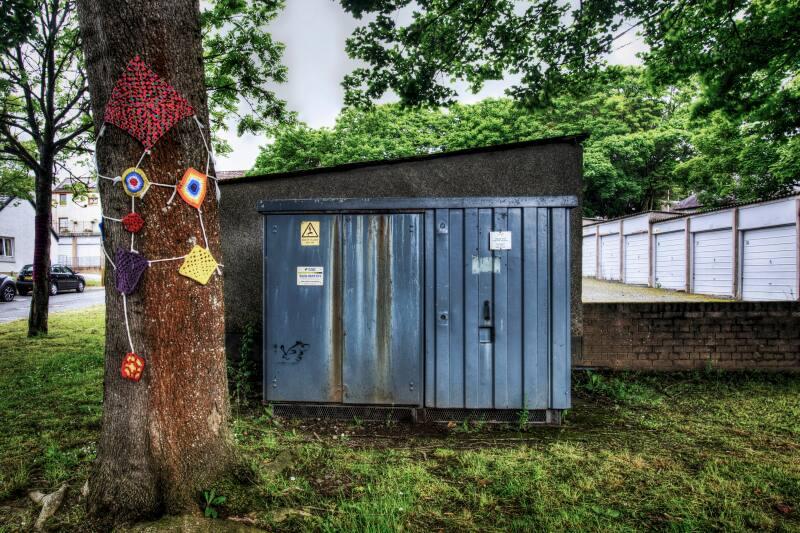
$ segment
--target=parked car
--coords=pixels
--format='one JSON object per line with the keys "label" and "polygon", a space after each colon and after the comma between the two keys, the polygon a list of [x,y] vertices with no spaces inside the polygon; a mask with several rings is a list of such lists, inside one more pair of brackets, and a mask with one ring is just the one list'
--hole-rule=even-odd
{"label": "parked car", "polygon": [[0,275],[0,301],[5,302],[12,302],[16,294],[16,285],[14,281],[11,277],[1,274]]}
{"label": "parked car", "polygon": [[[74,290],[79,293],[84,291],[86,284],[84,277],[76,273],[66,266],[57,264],[51,265],[49,279],[49,291],[51,295],[56,295],[59,291]],[[26,295],[33,290],[33,265],[25,265],[20,272],[16,283],[17,289],[20,295]]]}

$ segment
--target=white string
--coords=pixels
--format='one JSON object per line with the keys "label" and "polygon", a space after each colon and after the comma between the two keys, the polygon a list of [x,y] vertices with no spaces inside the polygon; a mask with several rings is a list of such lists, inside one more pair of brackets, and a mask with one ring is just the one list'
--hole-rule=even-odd
{"label": "white string", "polygon": [[122,292],[123,302],[124,314],[126,330],[131,352],[136,353],[133,345],[128,317],[127,302],[126,294]]}
{"label": "white string", "polygon": [[117,222],[122,222],[122,220],[120,219],[115,218],[104,215],[102,215],[104,219],[105,219]]}
{"label": "white string", "polygon": [[208,243],[202,215],[202,213],[201,209],[197,209],[200,222],[202,232],[205,245],[205,248],[208,249]]}
{"label": "white string", "polygon": [[170,188],[174,188],[177,186],[175,185],[161,183],[151,182],[150,181],[151,185],[152,185]]}
{"label": "white string", "polygon": [[116,270],[116,266],[115,264],[109,255],[107,251],[104,243],[102,243],[101,246],[106,257],[109,262],[114,270]]}
{"label": "white string", "polygon": [[[132,231],[130,235],[131,236],[130,243],[130,249],[133,253],[134,249],[134,245],[135,235]],[[131,213],[135,213],[135,197],[131,196]]]}
{"label": "white string", "polygon": [[[205,173],[208,176],[210,166],[213,156],[212,151],[209,145],[206,141],[203,130],[202,125],[196,115],[192,115],[198,127],[205,148],[207,153],[207,159]],[[220,193],[219,185],[215,176],[210,176],[215,182],[215,194],[218,204],[220,199],[221,194]]]}
{"label": "white string", "polygon": [[150,151],[149,149],[145,149],[143,152],[136,165],[136,168],[140,168],[141,163],[145,156],[145,155],[150,153]]}
{"label": "white string", "polygon": [[182,259],[186,259],[187,255],[182,255],[184,256],[181,256],[169,258],[158,259],[150,260],[147,262],[150,264],[161,262],[178,260]]}

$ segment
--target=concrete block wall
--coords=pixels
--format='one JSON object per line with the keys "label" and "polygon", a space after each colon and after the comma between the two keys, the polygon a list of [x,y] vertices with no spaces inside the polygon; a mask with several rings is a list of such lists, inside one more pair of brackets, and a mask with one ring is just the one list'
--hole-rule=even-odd
{"label": "concrete block wall", "polygon": [[702,369],[709,367],[730,370],[751,370],[800,371],[800,302],[679,302],[675,303],[612,303],[584,304],[584,333],[581,353],[573,361],[575,367],[595,367],[621,370],[668,371]]}

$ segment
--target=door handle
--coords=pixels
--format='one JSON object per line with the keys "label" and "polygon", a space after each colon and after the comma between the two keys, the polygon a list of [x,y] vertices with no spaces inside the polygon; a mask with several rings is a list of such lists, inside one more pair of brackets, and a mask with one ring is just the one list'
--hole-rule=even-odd
{"label": "door handle", "polygon": [[483,317],[484,321],[490,321],[491,317],[490,303],[489,300],[485,300],[483,304]]}

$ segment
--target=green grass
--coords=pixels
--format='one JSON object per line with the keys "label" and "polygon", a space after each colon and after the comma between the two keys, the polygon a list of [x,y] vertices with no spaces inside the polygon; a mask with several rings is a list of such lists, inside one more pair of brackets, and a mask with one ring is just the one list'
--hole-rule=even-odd
{"label": "green grass", "polygon": [[[267,407],[244,409],[231,423],[242,466],[212,489],[227,499],[218,509],[221,519],[238,516],[266,529],[339,531],[534,530],[752,530],[800,531],[800,376],[706,372],[680,375],[576,374],[575,403],[562,428],[534,428],[526,432],[480,424],[421,430],[359,421],[326,424],[275,419]],[[75,494],[86,478],[94,455],[101,414],[103,321],[99,308],[86,312],[53,315],[49,338],[26,340],[24,321],[0,326],[0,417],[0,525],[0,531],[21,529],[35,517],[35,508],[24,497],[29,488],[52,490],[64,481],[74,488],[62,510],[47,524],[54,529],[86,530],[85,517]]]}

